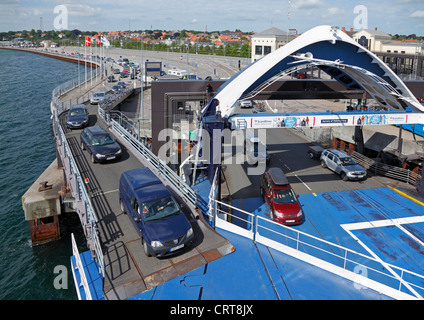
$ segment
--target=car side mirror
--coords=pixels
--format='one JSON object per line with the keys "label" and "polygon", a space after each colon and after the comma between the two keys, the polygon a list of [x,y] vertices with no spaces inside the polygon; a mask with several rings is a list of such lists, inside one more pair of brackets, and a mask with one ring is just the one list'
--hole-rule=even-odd
{"label": "car side mirror", "polygon": [[296,195],[296,198],[299,198],[299,195]]}

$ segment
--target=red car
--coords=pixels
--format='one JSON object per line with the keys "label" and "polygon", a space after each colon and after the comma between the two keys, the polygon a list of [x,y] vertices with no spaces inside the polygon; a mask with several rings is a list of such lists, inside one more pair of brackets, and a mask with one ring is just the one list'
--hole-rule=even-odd
{"label": "red car", "polygon": [[270,209],[270,215],[272,220],[285,225],[293,225],[302,223],[304,214],[298,201],[298,196],[291,187],[283,171],[277,167],[270,168],[262,175],[260,188],[261,194],[268,205]]}

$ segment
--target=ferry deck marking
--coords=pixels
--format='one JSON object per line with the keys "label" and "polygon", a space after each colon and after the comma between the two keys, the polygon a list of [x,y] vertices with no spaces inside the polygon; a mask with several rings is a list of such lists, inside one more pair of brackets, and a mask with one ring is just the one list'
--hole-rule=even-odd
{"label": "ferry deck marking", "polygon": [[357,237],[350,231],[391,226],[396,226],[402,231],[422,246],[424,246],[424,242],[419,239],[412,234],[401,225],[404,224],[419,223],[424,222],[424,216],[415,216],[413,217],[402,218],[379,220],[362,222],[346,224],[341,224],[340,226],[356,241],[368,252],[377,260],[399,281],[414,294],[417,298],[422,299],[423,297],[419,294],[394,271],[390,267],[390,266],[381,259]]}

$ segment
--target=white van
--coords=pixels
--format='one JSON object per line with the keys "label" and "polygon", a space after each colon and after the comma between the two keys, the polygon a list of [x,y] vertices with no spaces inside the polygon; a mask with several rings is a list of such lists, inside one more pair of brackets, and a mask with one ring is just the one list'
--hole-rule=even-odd
{"label": "white van", "polygon": [[181,78],[185,76],[187,76],[187,71],[185,70],[175,69],[171,69],[169,70],[168,71],[168,75],[173,75],[177,76]]}

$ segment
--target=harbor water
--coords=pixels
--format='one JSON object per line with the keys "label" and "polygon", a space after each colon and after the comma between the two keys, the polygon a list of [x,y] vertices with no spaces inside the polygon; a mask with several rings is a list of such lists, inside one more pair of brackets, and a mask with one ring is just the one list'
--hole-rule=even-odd
{"label": "harbor water", "polygon": [[54,137],[52,129],[50,106],[52,90],[60,84],[78,76],[78,68],[77,64],[30,53],[0,49],[0,115],[0,168],[0,241],[0,300],[42,300],[77,299],[70,263],[72,253],[71,242],[71,232],[75,235],[80,251],[86,251],[85,240],[76,214],[69,214],[61,216],[61,240],[33,247],[31,243],[29,224],[24,218],[21,198],[26,191],[56,157]]}

